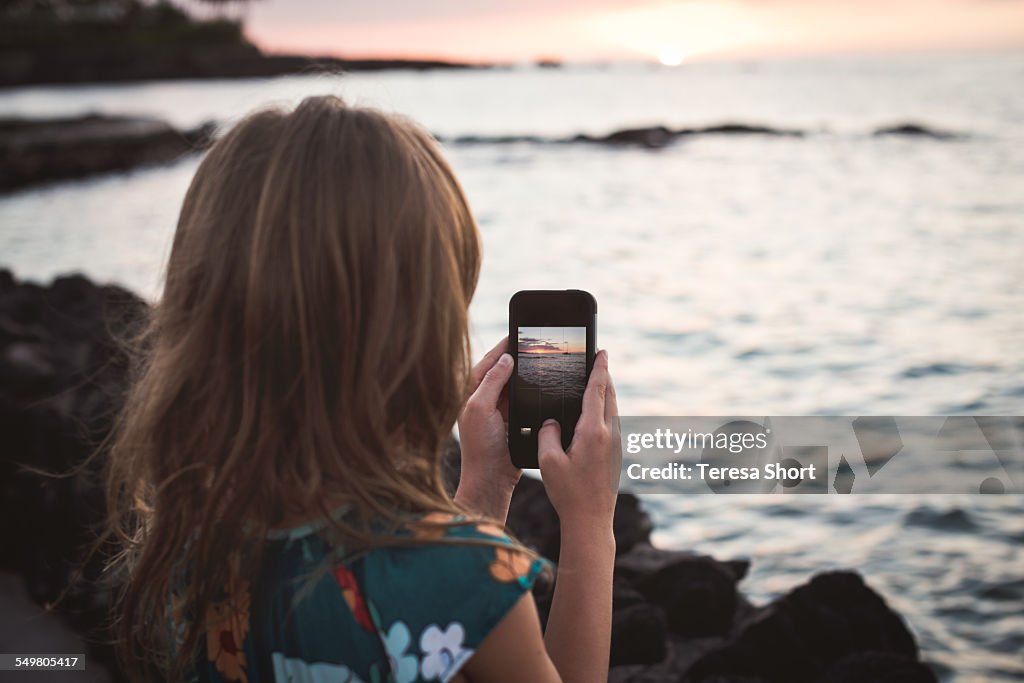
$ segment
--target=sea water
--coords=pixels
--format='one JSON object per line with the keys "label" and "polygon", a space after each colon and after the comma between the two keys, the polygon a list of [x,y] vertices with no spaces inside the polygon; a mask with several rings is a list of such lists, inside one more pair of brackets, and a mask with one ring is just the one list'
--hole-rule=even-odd
{"label": "sea water", "polygon": [[[598,346],[607,348],[623,415],[1021,414],[1024,401],[1024,54],[1004,53],[687,64],[677,68],[622,64],[425,73],[402,72],[221,81],[26,88],[0,92],[0,115],[55,116],[97,112],[152,115],[186,128],[212,119],[226,126],[256,105],[295,103],[303,95],[326,92],[412,116],[444,139],[475,138],[476,142],[447,142],[445,150],[464,186],[483,233],[485,260],[472,312],[474,343],[479,354],[507,332],[507,300],[517,288],[589,289],[598,299]],[[758,602],[770,599],[826,568],[855,567],[904,615],[945,681],[1024,679],[1024,510],[1020,496],[648,496],[657,543],[727,557],[750,557],[753,569],[741,586]],[[0,196],[0,263],[23,277],[46,279],[69,270],[120,283],[155,299],[182,195],[198,162],[193,155],[173,164]],[[802,131],[802,136],[692,135],[658,150],[551,141],[639,126],[701,127],[727,121]],[[874,136],[877,128],[915,122],[950,136]],[[504,143],[499,138],[524,135],[539,141]]]}

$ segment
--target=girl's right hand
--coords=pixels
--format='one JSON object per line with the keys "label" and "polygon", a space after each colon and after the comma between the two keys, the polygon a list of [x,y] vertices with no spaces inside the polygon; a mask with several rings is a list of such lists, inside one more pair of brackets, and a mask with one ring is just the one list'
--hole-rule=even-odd
{"label": "girl's right hand", "polygon": [[616,396],[609,372],[607,351],[602,350],[597,354],[583,398],[582,412],[568,451],[562,449],[559,423],[553,419],[545,422],[538,435],[538,459],[543,481],[549,497],[558,514],[563,529],[583,527],[589,530],[610,530],[618,491],[622,459]]}

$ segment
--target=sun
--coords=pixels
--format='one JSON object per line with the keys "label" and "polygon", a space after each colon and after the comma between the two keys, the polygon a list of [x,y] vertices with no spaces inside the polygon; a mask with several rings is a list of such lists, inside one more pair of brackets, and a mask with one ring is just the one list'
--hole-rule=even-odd
{"label": "sun", "polygon": [[661,48],[657,51],[657,59],[662,65],[672,67],[678,66],[685,60],[685,55],[679,50],[675,48],[666,46]]}

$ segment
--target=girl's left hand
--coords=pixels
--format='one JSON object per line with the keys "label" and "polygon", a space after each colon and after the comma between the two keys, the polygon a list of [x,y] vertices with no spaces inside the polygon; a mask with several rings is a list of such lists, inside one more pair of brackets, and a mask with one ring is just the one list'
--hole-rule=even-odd
{"label": "girl's left hand", "polygon": [[512,374],[514,363],[512,357],[507,353],[508,341],[507,336],[491,349],[471,371],[469,385],[470,395],[458,421],[461,446],[461,478],[454,500],[474,512],[505,522],[511,495],[522,473],[511,462],[507,441],[508,404],[507,383]]}

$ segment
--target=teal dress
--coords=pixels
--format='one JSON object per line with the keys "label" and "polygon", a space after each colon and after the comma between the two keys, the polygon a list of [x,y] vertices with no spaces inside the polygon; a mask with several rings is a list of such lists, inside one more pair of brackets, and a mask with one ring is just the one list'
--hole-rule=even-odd
{"label": "teal dress", "polygon": [[[408,683],[424,681],[449,681],[472,656],[486,637],[533,584],[547,563],[523,553],[496,525],[483,523],[453,526],[417,525],[408,532],[424,544],[376,548],[348,562],[332,561],[338,555],[316,527],[305,527],[272,535],[256,586],[239,580],[226,587],[224,598],[208,610],[206,635],[195,663],[195,679],[205,682],[282,683]],[[431,514],[424,519],[438,521],[451,517]]]}

